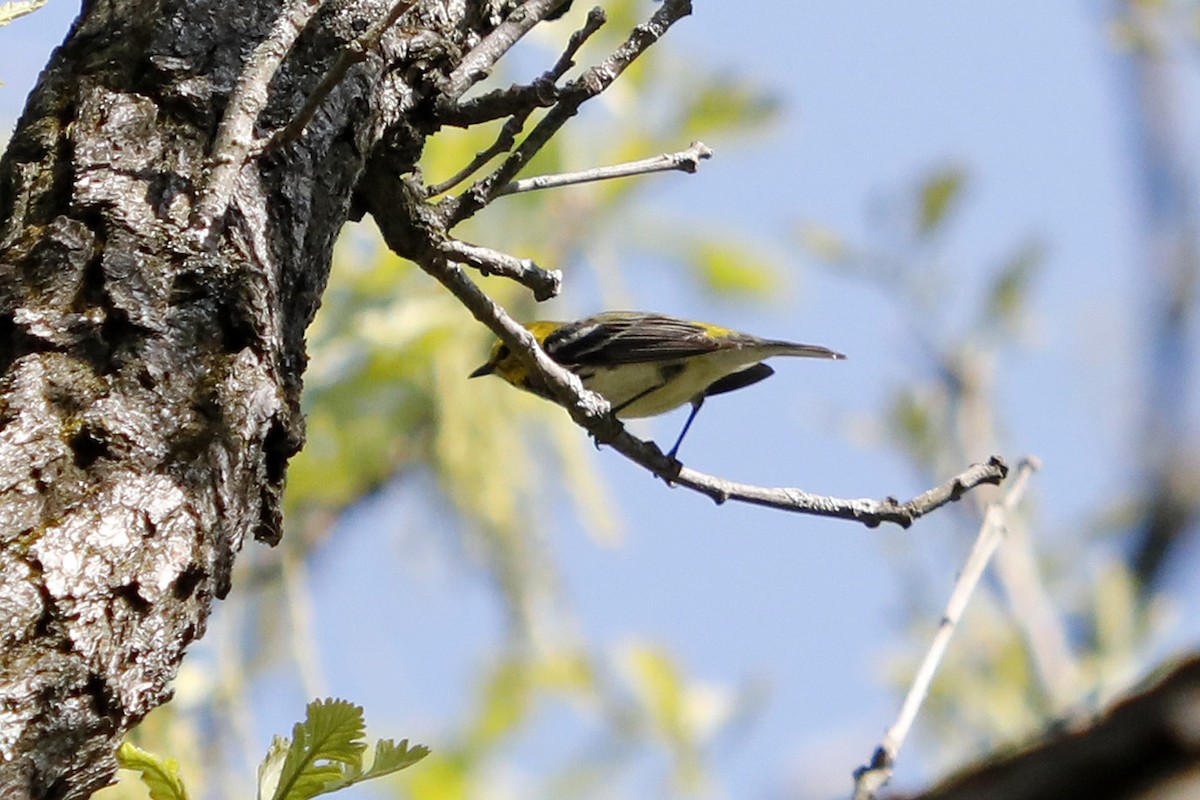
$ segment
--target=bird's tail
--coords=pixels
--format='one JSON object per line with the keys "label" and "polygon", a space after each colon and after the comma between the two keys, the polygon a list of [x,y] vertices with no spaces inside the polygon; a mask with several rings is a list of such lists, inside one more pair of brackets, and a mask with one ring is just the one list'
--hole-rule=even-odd
{"label": "bird's tail", "polygon": [[822,346],[797,343],[781,340],[771,340],[766,343],[772,351],[771,355],[783,355],[790,356],[842,360],[846,358],[844,354]]}

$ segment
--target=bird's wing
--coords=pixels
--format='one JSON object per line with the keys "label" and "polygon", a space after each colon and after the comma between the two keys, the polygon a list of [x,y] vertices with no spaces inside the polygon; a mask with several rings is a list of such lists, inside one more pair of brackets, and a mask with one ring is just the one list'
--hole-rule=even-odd
{"label": "bird's wing", "polygon": [[638,313],[608,312],[564,326],[546,337],[543,346],[549,356],[561,364],[582,366],[633,363],[690,357],[715,351],[726,345],[715,338],[701,325],[665,315]]}

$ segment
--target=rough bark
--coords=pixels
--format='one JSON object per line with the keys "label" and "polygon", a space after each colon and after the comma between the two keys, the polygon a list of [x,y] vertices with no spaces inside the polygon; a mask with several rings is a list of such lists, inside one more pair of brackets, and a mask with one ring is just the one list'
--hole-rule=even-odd
{"label": "rough bark", "polygon": [[[0,164],[0,718],[0,797],[84,798],[110,780],[114,748],[124,733],[164,699],[187,644],[202,635],[212,602],[230,590],[230,566],[248,534],[271,544],[280,538],[280,500],[287,461],[304,439],[298,400],[305,357],[304,332],[320,301],[335,237],[354,206],[354,194],[368,160],[398,175],[410,170],[430,129],[438,82],[500,17],[504,3],[428,3],[396,29],[333,90],[301,139],[242,168],[233,201],[208,244],[189,236],[189,218],[203,183],[214,134],[246,58],[280,12],[280,3],[221,0],[93,0],[50,60]],[[392,4],[383,0],[327,3],[274,78],[259,130],[285,125],[343,47]]]}

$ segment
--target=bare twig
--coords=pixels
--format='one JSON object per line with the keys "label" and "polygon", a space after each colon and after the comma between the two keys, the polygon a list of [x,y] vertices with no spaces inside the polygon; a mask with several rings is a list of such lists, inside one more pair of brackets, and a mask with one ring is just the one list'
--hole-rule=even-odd
{"label": "bare twig", "polygon": [[686,150],[625,163],[574,172],[537,176],[512,182],[496,190],[492,196],[498,197],[517,193],[618,178],[668,171],[696,172],[700,161],[712,158],[713,151],[702,142],[695,142]]}
{"label": "bare twig", "polygon": [[[1066,621],[1050,596],[1029,534],[1027,521],[1022,519],[1009,524],[1004,547],[997,552],[992,566],[997,585],[1008,604],[1013,624],[1023,639],[1050,714],[1062,714],[1078,697],[1080,674],[1072,652]],[[941,351],[930,341],[928,345],[948,396],[947,408],[952,417],[949,427],[955,434],[944,441],[948,459],[961,458],[961,453],[997,450],[997,428],[994,403],[994,371],[980,367],[980,359],[963,357],[953,351]],[[986,499],[977,494],[973,499],[977,514],[986,513]]]}
{"label": "bare twig", "polygon": [[1063,715],[1077,699],[1082,685],[1080,667],[1073,654],[1063,609],[1056,607],[1041,572],[1041,568],[1030,536],[1027,519],[1009,525],[1005,547],[998,552],[995,562],[995,574],[1009,606],[1012,620],[1025,641],[1033,668],[1039,679],[1050,715]]}
{"label": "bare twig", "polygon": [[565,1],[563,0],[528,0],[499,25],[462,59],[458,66],[448,77],[440,93],[449,102],[457,101],[469,88],[488,75],[492,65],[539,22]]}
{"label": "bare twig", "polygon": [[210,171],[192,215],[192,228],[199,242],[207,242],[216,219],[225,214],[239,175],[253,147],[253,128],[266,101],[269,83],[298,37],[325,0],[291,0],[277,19],[266,39],[256,47],[230,96],[225,115],[218,128],[210,158]]}
{"label": "bare twig", "polygon": [[1004,536],[1009,518],[1024,495],[1031,473],[1040,467],[1040,461],[1031,455],[1020,462],[1015,478],[1002,501],[989,505],[974,546],[953,589],[939,628],[918,670],[896,721],[888,731],[869,764],[856,770],[854,800],[871,800],[890,778],[899,752],[927,695],[934,676],[964,610],[988,563]]}
{"label": "bare twig", "polygon": [[557,296],[561,288],[562,274],[560,270],[544,270],[530,259],[519,259],[496,250],[452,239],[444,242],[438,247],[441,254],[452,261],[468,264],[484,275],[494,274],[513,279],[530,289],[539,302]]}
{"label": "bare twig", "polygon": [[425,192],[425,197],[433,197],[449,190],[471,176],[496,156],[511,149],[517,136],[523,128],[529,116],[535,110],[531,107],[516,112],[504,123],[495,141],[487,148],[481,151],[464,167],[445,181],[428,187]]}
{"label": "bare twig", "polygon": [[511,115],[522,114],[526,117],[535,109],[553,105],[559,99],[559,91],[555,83],[575,64],[574,57],[579,49],[606,21],[607,17],[601,8],[597,7],[590,10],[582,27],[573,33],[559,59],[552,68],[529,84],[517,84],[504,89],[498,89],[481,95],[439,108],[438,119],[442,124],[460,127],[467,127]]}
{"label": "bare twig", "polygon": [[436,257],[417,260],[420,265],[454,294],[474,316],[490,328],[520,357],[524,357],[576,423],[583,427],[601,444],[606,444],[659,477],[702,493],[719,502],[734,500],[796,512],[856,521],[873,528],[886,521],[906,527],[917,518],[959,497],[973,487],[986,483],[997,484],[1007,475],[1007,468],[998,457],[985,464],[972,466],[954,479],[906,503],[889,498],[883,501],[843,499],[816,495],[797,489],[760,487],[727,481],[692,470],[665,455],[655,444],[633,437],[610,411],[608,403],[601,397],[583,388],[577,376],[560,366],[545,354],[528,331],[517,323],[469,279],[460,267]]}
{"label": "bare twig", "polygon": [[259,144],[257,150],[261,152],[282,147],[300,137],[322,103],[339,83],[354,64],[362,62],[379,43],[384,35],[399,19],[416,5],[416,0],[395,0],[389,12],[355,40],[344,48],[339,57],[307,99],[305,104],[287,125]]}
{"label": "bare twig", "polygon": [[691,0],[666,0],[649,21],[636,27],[622,45],[599,65],[590,69],[564,89],[560,98],[525,139],[492,174],[476,183],[462,194],[442,201],[439,208],[448,228],[475,214],[495,198],[497,189],[506,186],[563,125],[575,114],[584,102],[604,91],[636,59],[663,36],[673,23],[691,13]]}
{"label": "bare twig", "polygon": [[476,155],[469,164],[445,181],[429,187],[426,191],[426,197],[432,197],[447,191],[471,176],[495,156],[511,149],[530,114],[537,108],[552,105],[560,96],[556,83],[574,63],[573,58],[579,47],[602,25],[606,18],[601,8],[594,8],[588,13],[586,24],[572,35],[565,50],[554,66],[531,84],[498,91],[458,105],[439,116],[444,124],[474,124],[510,114],[493,144]]}
{"label": "bare twig", "polygon": [[1000,483],[1007,475],[1008,467],[1000,457],[993,456],[987,462],[974,464],[953,478],[904,503],[890,497],[883,500],[861,499],[846,499],[817,495],[795,488],[771,488],[733,482],[682,467],[675,476],[659,474],[674,483],[704,493],[718,503],[732,500],[794,512],[856,521],[873,528],[884,522],[893,523],[907,528],[917,519],[946,504],[957,500],[966,492],[980,485]]}
{"label": "bare twig", "polygon": [[268,139],[255,141],[252,131],[266,102],[269,83],[299,37],[325,0],[292,0],[274,24],[267,38],[255,49],[230,97],[226,113],[218,129],[210,158],[210,173],[193,212],[192,226],[200,242],[210,241],[215,220],[225,213],[242,168],[251,157],[294,140],[301,135],[320,105],[353,64],[363,61],[386,32],[401,16],[415,5],[416,0],[396,0],[389,12],[346,48],[291,122]]}

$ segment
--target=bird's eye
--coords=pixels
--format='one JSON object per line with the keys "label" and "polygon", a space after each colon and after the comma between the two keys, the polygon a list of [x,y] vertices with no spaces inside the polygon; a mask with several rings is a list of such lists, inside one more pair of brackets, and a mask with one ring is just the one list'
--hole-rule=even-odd
{"label": "bird's eye", "polygon": [[507,345],[501,345],[498,349],[496,353],[496,361],[503,361],[509,358],[510,354],[510,351]]}

